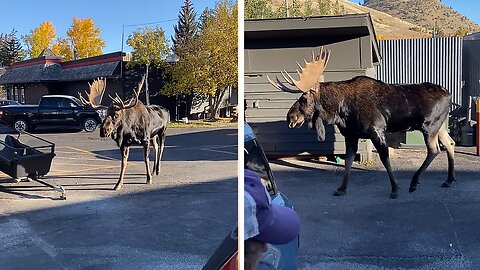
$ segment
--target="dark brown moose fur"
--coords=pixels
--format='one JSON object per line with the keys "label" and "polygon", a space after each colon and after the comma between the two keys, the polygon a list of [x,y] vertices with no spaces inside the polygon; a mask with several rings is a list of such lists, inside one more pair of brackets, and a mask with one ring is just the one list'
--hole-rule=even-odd
{"label": "dark brown moose fur", "polygon": [[441,186],[449,188],[455,179],[454,172],[454,142],[450,137],[444,125],[449,112],[451,103],[449,93],[440,86],[430,83],[402,85],[385,83],[365,76],[359,76],[347,81],[337,82],[323,82],[316,85],[309,91],[305,92],[292,106],[287,115],[289,127],[294,128],[299,127],[305,122],[316,129],[319,140],[325,140],[325,130],[322,122],[337,125],[346,142],[345,172],[341,186],[333,194],[337,196],[346,194],[349,175],[352,164],[358,148],[358,142],[360,138],[371,139],[379,154],[381,160],[389,175],[391,187],[391,198],[397,198],[399,187],[390,167],[388,148],[386,143],[385,134],[389,132],[398,132],[410,130],[418,130],[423,133],[427,151],[427,157],[421,166],[412,178],[409,191],[412,192],[416,190],[421,175],[440,151],[439,141],[446,147],[448,158],[448,178]]}
{"label": "dark brown moose fur", "polygon": [[110,105],[107,111],[107,116],[101,125],[100,132],[100,137],[111,137],[117,144],[120,148],[122,155],[122,161],[120,177],[115,187],[116,191],[123,186],[123,179],[129,154],[129,147],[133,145],[141,145],[144,149],[144,159],[146,167],[147,183],[151,183],[152,174],[149,167],[149,156],[150,144],[153,143],[155,154],[154,166],[153,170],[157,176],[160,171],[160,164],[165,142],[165,134],[168,122],[170,118],[168,110],[160,106],[154,105],[145,106],[142,102],[137,101],[136,105],[130,108],[124,109],[118,108],[115,104]]}

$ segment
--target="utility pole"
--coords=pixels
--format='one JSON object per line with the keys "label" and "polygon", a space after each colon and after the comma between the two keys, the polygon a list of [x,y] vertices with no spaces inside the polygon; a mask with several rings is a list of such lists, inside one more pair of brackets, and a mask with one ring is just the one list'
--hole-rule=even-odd
{"label": "utility pole", "polygon": [[288,0],[285,0],[286,12],[286,17],[289,17],[289,4]]}
{"label": "utility pole", "polygon": [[[149,98],[149,93],[148,80],[149,68],[150,64],[149,62],[146,66],[146,70],[145,87],[146,101],[146,105],[150,105]],[[139,89],[138,91],[140,91]]]}

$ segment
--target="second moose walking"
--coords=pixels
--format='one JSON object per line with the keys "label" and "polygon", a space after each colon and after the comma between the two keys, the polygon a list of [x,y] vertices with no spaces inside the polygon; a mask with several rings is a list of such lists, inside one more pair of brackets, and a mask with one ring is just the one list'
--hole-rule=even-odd
{"label": "second moose walking", "polygon": [[[114,97],[110,97],[113,100],[107,109],[107,115],[100,128],[100,137],[110,137],[116,142],[122,153],[121,169],[119,179],[115,186],[114,190],[119,190],[123,186],[125,171],[129,154],[129,147],[133,145],[139,145],[143,146],[146,169],[147,184],[152,184],[152,173],[159,174],[160,170],[160,163],[164,147],[166,127],[170,118],[169,111],[161,106],[153,105],[145,105],[137,99],[145,80],[145,75],[134,92],[134,97],[125,102],[117,95]],[[106,87],[106,79],[99,78],[89,85],[88,101],[79,93],[80,98],[82,102],[93,107],[99,107]],[[149,158],[150,144],[153,145],[155,156],[153,170],[150,172]]]}

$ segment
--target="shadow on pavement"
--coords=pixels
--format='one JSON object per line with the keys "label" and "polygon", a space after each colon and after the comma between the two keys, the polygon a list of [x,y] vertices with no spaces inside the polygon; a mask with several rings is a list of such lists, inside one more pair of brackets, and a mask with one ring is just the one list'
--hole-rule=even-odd
{"label": "shadow on pavement", "polygon": [[112,197],[100,199],[96,196],[89,201],[71,204],[68,200],[55,202],[44,200],[38,201],[45,204],[45,208],[32,211],[28,210],[27,200],[11,200],[9,204],[22,204],[12,209],[21,209],[0,217],[0,259],[3,269],[121,269],[200,269],[224,237],[237,224],[237,179],[224,179],[216,181],[162,188],[136,193],[128,193],[128,187],[116,192],[111,190]]}
{"label": "shadow on pavement", "polygon": [[476,269],[480,261],[480,231],[477,227],[480,223],[480,216],[473,213],[480,212],[480,167],[460,168],[456,170],[457,181],[449,188],[442,188],[441,184],[447,178],[447,168],[430,168],[421,176],[419,188],[413,193],[408,192],[409,183],[416,169],[402,169],[394,168],[394,173],[401,187],[399,198],[394,200],[389,199],[390,186],[385,168],[365,171],[352,171],[347,194],[339,197],[332,196],[333,192],[342,183],[343,169],[337,170],[329,166],[320,166],[321,169],[299,166],[294,166],[284,163],[272,162],[278,188],[291,199],[302,221],[301,241],[299,255],[302,269],[470,269]]}
{"label": "shadow on pavement", "polygon": [[[167,135],[165,145],[162,161],[214,161],[237,160],[237,129],[212,129],[189,133]],[[91,151],[99,156],[96,158],[105,159],[116,159],[121,160],[121,154],[119,148]],[[138,146],[131,147],[129,161],[143,161],[143,148]],[[153,148],[150,149],[150,160],[153,161],[154,157]],[[218,145],[217,142],[222,142],[222,145]]]}

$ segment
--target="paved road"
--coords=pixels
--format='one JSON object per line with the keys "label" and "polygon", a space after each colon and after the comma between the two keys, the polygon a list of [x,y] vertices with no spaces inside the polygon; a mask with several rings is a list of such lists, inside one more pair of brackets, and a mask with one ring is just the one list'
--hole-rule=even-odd
{"label": "paved road", "polygon": [[421,183],[415,193],[409,194],[408,188],[411,177],[425,157],[425,151],[397,150],[392,159],[392,164],[402,188],[399,199],[389,200],[390,188],[387,175],[380,162],[372,166],[363,166],[356,163],[357,170],[353,170],[347,196],[333,198],[332,193],[340,184],[344,168],[317,161],[280,160],[273,162],[272,167],[280,189],[292,200],[301,218],[302,224],[299,255],[302,269],[472,269],[479,269],[480,261],[480,173],[480,157],[473,156],[473,148],[458,149],[456,157],[457,180],[450,189],[441,188],[440,184],[446,179],[446,152],[439,155],[421,179]]}
{"label": "paved road", "polygon": [[120,153],[113,140],[99,138],[98,131],[92,134],[74,131],[66,133],[42,132],[36,134],[56,143],[56,153],[50,173],[46,177],[46,181],[55,184],[60,184],[67,189],[67,200],[58,200],[58,194],[33,182],[11,183],[8,177],[0,175],[0,269],[199,269],[221,241],[237,223],[237,131],[233,128],[216,129],[169,129],[167,138],[161,173],[153,179],[153,185],[147,185],[141,147],[132,149],[124,187],[120,192],[112,190],[118,178]]}

